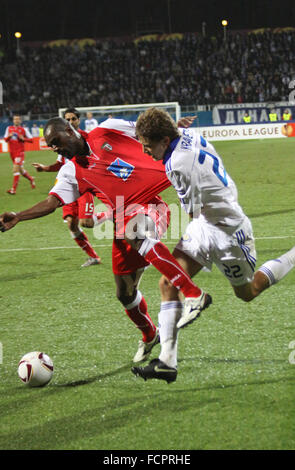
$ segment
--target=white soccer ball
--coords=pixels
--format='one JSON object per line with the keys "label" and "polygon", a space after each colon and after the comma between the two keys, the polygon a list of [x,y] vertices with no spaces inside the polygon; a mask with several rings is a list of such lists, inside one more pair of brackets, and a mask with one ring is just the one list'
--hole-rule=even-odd
{"label": "white soccer ball", "polygon": [[22,382],[31,387],[40,387],[44,386],[49,383],[52,377],[53,373],[53,362],[49,356],[42,352],[34,351],[24,355],[19,362],[18,367],[18,375]]}

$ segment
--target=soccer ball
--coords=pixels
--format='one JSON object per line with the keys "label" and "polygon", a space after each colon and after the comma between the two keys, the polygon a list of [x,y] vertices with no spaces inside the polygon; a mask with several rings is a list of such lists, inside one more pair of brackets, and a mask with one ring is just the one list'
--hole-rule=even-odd
{"label": "soccer ball", "polygon": [[18,367],[18,375],[22,382],[31,387],[40,387],[44,386],[49,383],[52,377],[53,373],[53,362],[49,356],[42,352],[33,351],[24,355],[19,362]]}

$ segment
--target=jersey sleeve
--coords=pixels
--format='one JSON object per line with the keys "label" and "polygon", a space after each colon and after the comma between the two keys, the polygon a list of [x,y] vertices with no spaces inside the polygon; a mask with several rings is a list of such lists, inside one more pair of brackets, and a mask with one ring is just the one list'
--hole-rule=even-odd
{"label": "jersey sleeve", "polygon": [[60,154],[58,154],[57,159],[56,161],[62,164],[63,165],[69,161],[71,161],[68,158],[64,157]]}
{"label": "jersey sleeve", "polygon": [[4,138],[5,140],[9,140],[8,136],[9,134],[9,127],[10,126],[6,127],[5,134],[4,133]]}
{"label": "jersey sleeve", "polygon": [[168,178],[171,182],[176,191],[182,207],[188,214],[192,214],[196,217],[198,217],[201,211],[202,204],[201,197],[201,193],[196,168],[194,164],[196,156],[193,152],[183,154],[181,151],[175,151],[172,155],[170,160],[166,164],[166,173]]}
{"label": "jersey sleeve", "polygon": [[28,128],[25,128],[25,135],[27,139],[32,139],[33,137],[31,133]]}
{"label": "jersey sleeve", "polygon": [[64,205],[71,203],[78,199],[81,195],[79,192],[78,183],[76,177],[76,172],[74,163],[70,161],[62,166],[58,173],[57,178],[55,184],[49,193],[49,194],[57,197],[61,202]]}
{"label": "jersey sleeve", "polygon": [[121,119],[116,119],[110,118],[100,123],[99,127],[115,130],[119,131],[126,135],[130,137],[136,138],[136,122],[132,121],[128,121]]}

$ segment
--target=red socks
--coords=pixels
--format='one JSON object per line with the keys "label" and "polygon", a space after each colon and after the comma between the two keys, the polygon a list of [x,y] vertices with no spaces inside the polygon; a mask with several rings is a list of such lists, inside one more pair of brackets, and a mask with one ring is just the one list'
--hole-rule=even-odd
{"label": "red socks", "polygon": [[125,307],[125,311],[128,316],[142,333],[144,342],[149,342],[153,340],[155,336],[156,332],[156,327],[153,322],[147,311],[147,304],[140,291],[138,291],[136,298],[133,302]]}
{"label": "red socks", "polygon": [[20,176],[20,173],[14,173],[13,176],[13,183],[12,188],[15,192],[16,191],[18,184]]}
{"label": "red socks", "polygon": [[145,239],[139,251],[139,253],[159,271],[178,289],[183,293],[185,297],[199,297],[202,291],[195,285],[189,276],[171,254],[168,248],[160,241]]}
{"label": "red socks", "polygon": [[34,184],[34,178],[30,175],[29,174],[25,169],[22,174],[24,177],[30,181],[33,186]]}
{"label": "red socks", "polygon": [[94,258],[99,258],[97,254],[94,250],[90,244],[88,239],[86,235],[83,231],[81,231],[78,237],[74,237],[75,242],[87,253],[89,257]]}
{"label": "red socks", "polygon": [[[16,192],[17,187],[19,182],[20,175],[19,171],[18,173],[13,173],[13,182],[12,189]],[[22,174],[22,176],[23,176],[30,181],[32,188],[35,188],[35,182],[34,178],[30,176],[26,170],[24,170]]]}

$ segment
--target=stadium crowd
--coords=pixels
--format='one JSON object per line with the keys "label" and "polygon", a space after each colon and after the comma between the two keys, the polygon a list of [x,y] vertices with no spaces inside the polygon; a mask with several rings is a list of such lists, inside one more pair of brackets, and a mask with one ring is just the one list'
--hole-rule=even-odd
{"label": "stadium crowd", "polygon": [[70,103],[81,103],[85,106],[98,106],[149,102],[178,101],[182,105],[276,101],[287,101],[289,92],[288,83],[295,78],[295,31],[276,32],[266,31],[259,34],[229,33],[225,42],[223,36],[207,37],[194,33],[180,34],[169,40],[126,40],[104,39],[82,48],[78,45],[56,46],[22,47],[21,53],[12,59],[2,55],[0,59],[1,70],[0,79],[3,85],[4,99],[3,113],[8,116],[14,111],[26,114],[55,113],[57,108],[66,106]]}

